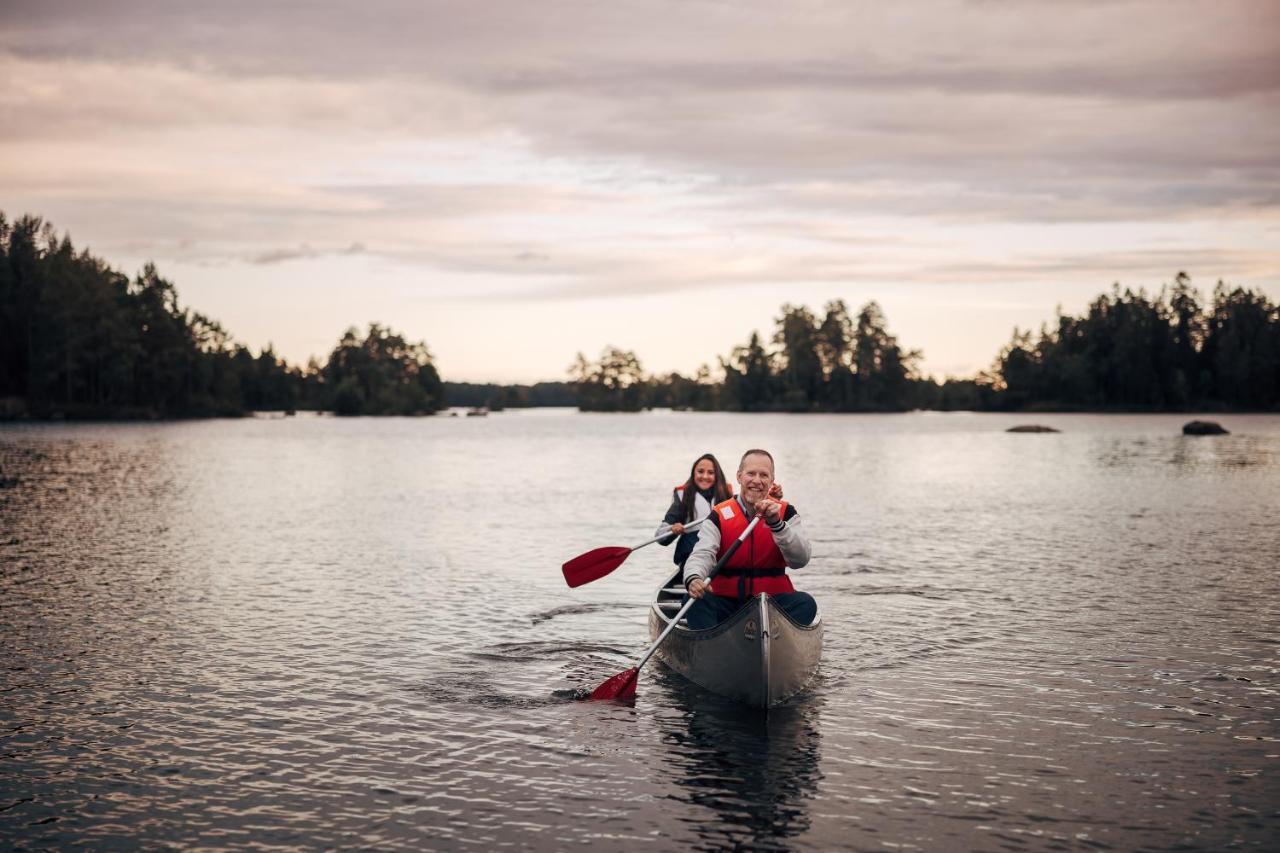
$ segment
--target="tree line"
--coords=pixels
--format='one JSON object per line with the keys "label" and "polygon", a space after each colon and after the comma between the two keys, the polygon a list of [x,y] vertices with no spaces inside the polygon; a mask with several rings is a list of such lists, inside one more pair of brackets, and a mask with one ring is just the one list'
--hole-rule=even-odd
{"label": "tree line", "polygon": [[1208,303],[1204,303],[1186,275],[1180,272],[1172,285],[1155,295],[1118,288],[1095,299],[1081,317],[1059,314],[1055,326],[1043,326],[1037,336],[1015,329],[1010,343],[999,354],[989,383],[995,402],[1007,409],[1030,408],[1164,410],[1225,408],[1244,410],[1274,410],[1280,407],[1280,310],[1260,292],[1218,282]]}
{"label": "tree line", "polygon": [[635,353],[608,346],[596,362],[580,354],[568,370],[579,392],[579,408],[590,411],[636,411],[649,406],[702,410],[807,412],[870,412],[920,409],[1012,411],[1021,410],[1280,410],[1280,308],[1259,291],[1217,283],[1210,301],[1204,303],[1186,275],[1181,273],[1157,294],[1118,288],[1095,299],[1081,317],[1059,312],[1055,324],[1042,326],[1038,336],[1017,328],[990,368],[971,378],[948,378],[942,382],[919,374],[920,351],[901,348],[877,302],[869,302],[853,316],[842,299],[829,302],[820,316],[802,306],[783,305],[767,347],[757,332],[729,355],[717,358],[717,371],[704,365],[690,377],[677,373],[646,377]]}
{"label": "tree line", "polygon": [[329,410],[342,414],[429,414],[444,406],[444,387],[425,344],[412,342],[376,323],[363,332],[349,328],[323,364],[314,359],[304,367],[290,366],[268,346],[255,356],[212,319],[181,306],[174,285],[149,264],[132,280],[71,242],[37,217],[25,216],[11,223],[0,213],[0,417],[191,417],[240,415],[252,410]]}
{"label": "tree line", "polygon": [[578,405],[579,397],[574,384],[567,382],[540,382],[529,385],[523,384],[505,385],[494,383],[476,383],[445,381],[445,397],[450,406],[486,408],[492,411],[499,411],[509,408],[554,407],[572,407]]}
{"label": "tree line", "polygon": [[634,411],[650,406],[700,410],[815,412],[893,411],[917,408],[917,366],[922,353],[903,349],[887,328],[887,322],[878,304],[870,301],[854,316],[842,299],[829,302],[820,318],[805,306],[783,305],[774,335],[766,344],[757,331],[728,355],[719,357],[715,374],[705,363],[691,377],[677,373],[646,378],[636,354],[609,346],[594,363],[579,353],[569,372],[579,391],[579,408],[590,411]]}
{"label": "tree line", "polygon": [[1259,291],[1219,283],[1204,301],[1184,273],[1157,294],[1118,288],[1096,298],[1081,317],[1062,313],[1035,334],[1017,329],[988,369],[971,378],[934,379],[920,374],[921,351],[902,348],[874,300],[854,312],[839,298],[816,313],[804,306],[784,304],[768,339],[753,331],[743,344],[691,374],[648,375],[634,352],[610,346],[594,361],[579,353],[569,369],[569,381],[514,385],[443,382],[427,347],[376,323],[346,330],[326,360],[291,367],[269,346],[256,355],[233,339],[216,321],[180,305],[175,287],[149,263],[133,279],[115,270],[36,217],[25,216],[11,223],[0,212],[0,417],[189,417],[239,415],[254,410],[324,410],[346,415],[430,414],[449,404],[481,407],[574,406],[587,411],[637,411],[651,407],[752,412],[863,412],[911,410],[1280,410],[1280,309]]}

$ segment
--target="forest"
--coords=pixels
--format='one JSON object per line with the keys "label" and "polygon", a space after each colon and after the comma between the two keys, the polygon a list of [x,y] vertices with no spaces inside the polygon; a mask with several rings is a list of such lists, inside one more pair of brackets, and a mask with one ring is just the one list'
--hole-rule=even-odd
{"label": "forest", "polygon": [[175,286],[149,264],[132,280],[84,250],[77,252],[71,242],[37,217],[25,216],[12,223],[0,215],[0,418],[152,418],[235,416],[258,410],[328,410],[340,414],[431,414],[444,406],[444,387],[425,344],[412,342],[379,324],[371,324],[363,335],[354,326],[343,335],[323,364],[313,359],[306,367],[290,366],[268,346],[256,355],[233,339],[217,321],[181,306]]}
{"label": "forest", "polygon": [[1218,283],[1205,305],[1185,274],[1178,274],[1172,284],[1155,295],[1118,287],[1096,298],[1081,317],[1062,313],[1036,335],[1014,328],[1011,340],[978,377],[937,379],[919,375],[920,350],[904,350],[888,330],[886,318],[873,300],[853,315],[842,300],[829,301],[820,317],[802,306],[783,305],[767,347],[756,332],[732,353],[718,358],[716,371],[704,365],[692,377],[676,373],[647,379],[636,354],[608,347],[595,362],[580,354],[570,369],[584,410],[632,411],[649,406],[702,410],[813,412],[862,412],[915,410],[1060,411],[1274,411],[1280,408],[1280,310],[1258,291]]}
{"label": "forest", "polygon": [[575,405],[585,411],[638,411],[653,407],[751,412],[884,412],[916,410],[1280,411],[1280,310],[1261,291],[1218,283],[1206,301],[1181,272],[1156,294],[1119,287],[1097,297],[1080,317],[1062,313],[1035,333],[1016,329],[988,368],[974,377],[937,379],[920,374],[921,351],[901,347],[874,300],[853,312],[842,299],[831,300],[819,314],[804,306],[782,305],[770,338],[753,331],[743,344],[692,372],[648,375],[634,352],[610,346],[594,361],[579,353],[564,380],[521,385],[444,382],[427,347],[377,323],[345,331],[325,360],[290,366],[268,346],[255,355],[211,318],[180,305],[176,288],[149,263],[132,279],[74,244],[36,216],[9,221],[0,212],[0,418],[158,418],[236,416],[255,411],[326,410],[341,415],[423,415],[451,406],[502,408]]}

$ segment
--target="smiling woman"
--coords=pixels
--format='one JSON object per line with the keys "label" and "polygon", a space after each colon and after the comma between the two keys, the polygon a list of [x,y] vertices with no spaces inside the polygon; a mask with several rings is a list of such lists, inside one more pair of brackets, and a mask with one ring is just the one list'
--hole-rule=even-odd
{"label": "smiling woman", "polygon": [[698,537],[693,526],[709,515],[711,507],[731,497],[733,493],[715,456],[706,452],[694,461],[689,477],[684,484],[673,490],[671,504],[664,515],[663,522],[654,535],[660,535],[669,532],[670,536],[660,540],[659,544],[666,546],[676,541],[673,557],[675,564],[682,568]]}

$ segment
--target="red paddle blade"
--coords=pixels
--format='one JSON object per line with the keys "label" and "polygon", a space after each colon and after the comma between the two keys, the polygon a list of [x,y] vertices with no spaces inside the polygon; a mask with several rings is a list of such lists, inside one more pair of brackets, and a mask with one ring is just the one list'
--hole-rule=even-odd
{"label": "red paddle blade", "polygon": [[563,564],[562,569],[566,581],[569,587],[577,587],[598,579],[610,573],[620,565],[631,552],[630,548],[618,546],[593,549]]}
{"label": "red paddle blade", "polygon": [[639,668],[632,668],[610,678],[595,689],[590,695],[591,700],[631,701],[635,699]]}

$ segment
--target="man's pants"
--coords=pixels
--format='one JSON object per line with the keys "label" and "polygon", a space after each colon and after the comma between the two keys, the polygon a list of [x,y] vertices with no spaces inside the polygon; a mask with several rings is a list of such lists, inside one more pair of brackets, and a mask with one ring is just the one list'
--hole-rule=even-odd
{"label": "man's pants", "polygon": [[[708,593],[696,601],[686,614],[689,629],[700,630],[713,627],[730,616],[742,607],[743,602],[736,598],[726,597]],[[799,625],[810,625],[816,616],[817,610],[816,600],[806,592],[791,592],[771,596],[786,613]]]}

